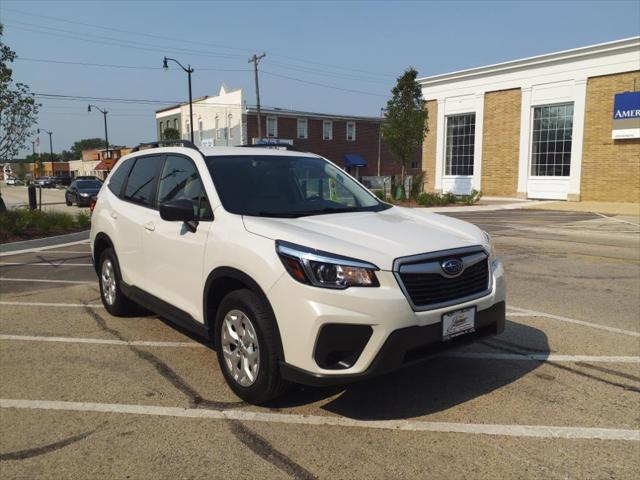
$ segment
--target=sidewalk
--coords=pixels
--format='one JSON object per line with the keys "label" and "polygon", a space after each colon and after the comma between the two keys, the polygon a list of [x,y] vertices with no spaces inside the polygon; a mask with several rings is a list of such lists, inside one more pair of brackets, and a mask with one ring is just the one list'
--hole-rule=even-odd
{"label": "sidewalk", "polygon": [[536,204],[525,207],[527,208],[562,211],[591,212],[612,215],[640,216],[640,203],[634,203],[600,202],[593,201],[573,202],[559,202],[553,201],[551,202],[540,202]]}

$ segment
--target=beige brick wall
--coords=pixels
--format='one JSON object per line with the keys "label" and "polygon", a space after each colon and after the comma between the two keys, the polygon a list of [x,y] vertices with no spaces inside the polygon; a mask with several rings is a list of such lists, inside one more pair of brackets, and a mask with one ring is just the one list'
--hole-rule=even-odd
{"label": "beige brick wall", "polygon": [[612,140],[614,94],[634,90],[634,79],[636,88],[640,88],[640,71],[590,78],[587,83],[585,121],[581,181],[581,200],[628,202],[640,202],[640,139]]}
{"label": "beige brick wall", "polygon": [[517,193],[521,105],[521,91],[520,88],[486,93],[484,99],[484,113],[481,188],[483,195],[516,197]]}
{"label": "beige brick wall", "polygon": [[436,146],[437,124],[437,112],[438,106],[436,100],[430,100],[426,102],[426,106],[428,113],[428,129],[422,147],[422,168],[424,172],[424,190],[428,192],[434,191],[435,185],[436,163]]}

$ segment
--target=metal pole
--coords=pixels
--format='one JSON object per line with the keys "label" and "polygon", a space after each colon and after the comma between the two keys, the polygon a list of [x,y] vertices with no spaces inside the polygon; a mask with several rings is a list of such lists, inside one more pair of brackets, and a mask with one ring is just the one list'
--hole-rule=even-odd
{"label": "metal pole", "polygon": [[53,172],[53,165],[54,159],[53,159],[52,140],[52,131],[48,132],[49,136],[50,144],[50,157],[52,164],[51,169],[52,167],[52,174]]}
{"label": "metal pole", "polygon": [[105,110],[106,111],[103,111],[104,120],[105,134],[105,140],[107,153],[107,157],[110,158],[109,145],[108,137],[107,122],[107,113],[109,113]]}
{"label": "metal pole", "polygon": [[194,130],[193,121],[192,98],[192,93],[191,74],[194,70],[189,66],[187,70],[188,76],[189,101],[190,119],[190,139],[193,144],[194,141]]}

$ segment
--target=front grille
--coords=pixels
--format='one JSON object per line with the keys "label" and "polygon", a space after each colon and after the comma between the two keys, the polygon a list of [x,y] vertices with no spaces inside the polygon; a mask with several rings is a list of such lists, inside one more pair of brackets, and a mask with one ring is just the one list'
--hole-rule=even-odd
{"label": "front grille", "polygon": [[438,273],[404,273],[400,270],[399,277],[414,306],[419,307],[426,307],[453,303],[457,300],[478,295],[488,290],[489,286],[489,271],[487,258],[466,268],[461,275],[455,278],[447,278]]}

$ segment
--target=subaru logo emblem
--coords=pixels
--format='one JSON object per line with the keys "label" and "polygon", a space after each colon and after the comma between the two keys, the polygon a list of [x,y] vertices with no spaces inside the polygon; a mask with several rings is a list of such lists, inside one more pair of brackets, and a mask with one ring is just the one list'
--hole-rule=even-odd
{"label": "subaru logo emblem", "polygon": [[440,265],[443,272],[447,277],[455,277],[461,274],[464,268],[463,262],[459,259],[453,258],[454,259],[449,259],[442,261]]}

